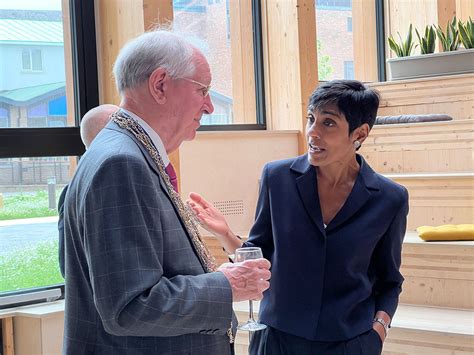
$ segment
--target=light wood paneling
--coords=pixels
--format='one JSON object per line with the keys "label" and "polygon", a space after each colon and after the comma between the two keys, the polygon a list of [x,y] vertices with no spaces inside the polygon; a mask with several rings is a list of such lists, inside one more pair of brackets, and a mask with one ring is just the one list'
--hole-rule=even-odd
{"label": "light wood paneling", "polygon": [[[472,335],[458,334],[452,334],[444,332],[432,332],[407,328],[392,328],[386,341],[384,344],[383,355],[411,355],[415,354],[420,355],[473,355],[474,349]],[[456,319],[454,316],[451,321],[456,323]]]}
{"label": "light wood paneling", "polygon": [[[167,25],[173,22],[173,4],[172,0],[143,0],[143,11],[144,27],[144,31],[151,30],[157,26],[162,25]],[[180,163],[179,148],[169,155],[169,159],[175,170],[178,181],[178,189],[181,190],[181,174]]]}
{"label": "light wood paneling", "polygon": [[[416,27],[420,33],[423,32],[426,25],[436,24],[438,19],[437,1],[431,0],[418,0],[414,1],[400,0],[385,0],[386,20],[386,36],[393,35],[398,40],[397,32],[399,32],[403,40],[406,38],[410,24],[413,24],[413,33],[415,45],[418,41],[415,32]],[[396,56],[387,46],[388,59]],[[416,48],[413,53],[420,53],[419,48]],[[452,0],[444,0],[448,2]]]}
{"label": "light wood paneling", "polygon": [[460,0],[437,0],[437,7],[438,19],[437,24],[439,24],[444,30],[446,27],[447,23],[451,21],[456,14],[456,3]]}
{"label": "light wood paneling", "polygon": [[408,304],[415,304],[425,306],[472,309],[474,308],[474,242],[424,242],[419,238],[417,232],[406,234],[403,247],[401,272],[405,279],[403,286],[403,291],[400,298],[400,302]]}
{"label": "light wood paneling", "polygon": [[316,36],[314,1],[304,0],[269,0],[264,2],[265,37],[266,69],[267,119],[271,121],[270,127],[274,130],[296,129],[302,132],[298,137],[299,144],[299,152],[303,151],[306,144],[304,136],[305,116],[309,96],[317,84]]}
{"label": "light wood paneling", "polygon": [[34,319],[22,317],[14,317],[14,329],[15,355],[21,355],[42,354],[41,323],[41,319]]}
{"label": "light wood paneling", "polygon": [[407,188],[409,193],[410,205],[407,228],[409,230],[414,230],[418,227],[424,225],[434,226],[445,224],[455,224],[472,223],[474,219],[474,173],[466,173],[464,174],[430,175],[421,175],[423,174],[411,175],[406,174],[398,175],[388,175],[388,177]]}
{"label": "light wood paneling", "polygon": [[317,41],[315,11],[314,1],[310,0],[297,0],[297,16],[299,40],[299,82],[299,88],[301,93],[300,106],[301,133],[298,138],[299,148],[299,154],[303,154],[307,149],[307,143],[305,135],[305,131],[307,107],[309,102],[309,97],[317,85],[318,81],[317,53],[315,49]]}
{"label": "light wood paneling", "polygon": [[95,0],[96,18],[101,20],[96,22],[96,28],[98,59],[99,83],[100,103],[108,103],[119,104],[120,98],[116,88],[112,72],[114,62],[120,50],[126,42],[144,32],[143,4],[143,0]]}
{"label": "light wood paneling", "polygon": [[474,1],[472,0],[456,0],[456,14],[458,19],[464,22],[468,20],[470,16],[474,21]]}
{"label": "light wood paneling", "polygon": [[373,88],[379,91],[381,95],[381,100],[378,115],[383,116],[389,115],[412,114],[447,114],[453,117],[453,119],[469,119],[473,118],[474,112],[474,74],[458,75],[421,79],[406,80],[391,82],[368,84]]}
{"label": "light wood paneling", "polygon": [[182,195],[185,199],[191,191],[201,193],[209,202],[235,206],[232,211],[225,215],[232,230],[239,235],[247,234],[254,221],[256,203],[258,195],[259,181],[264,164],[270,161],[292,157],[298,154],[297,140],[298,132],[294,131],[289,132],[248,131],[250,132],[199,132],[195,140],[190,142],[185,142],[180,149],[182,181]]}
{"label": "light wood paneling", "polygon": [[13,318],[9,317],[1,320],[2,338],[3,347],[3,351],[2,354],[5,355],[14,355],[14,348],[13,327]]}
{"label": "light wood paneling", "polygon": [[361,148],[361,153],[372,167],[379,173],[445,173],[468,172],[474,171],[473,153],[474,143],[474,124],[472,120],[460,120],[444,122],[375,126]]}
{"label": "light wood paneling", "polygon": [[255,124],[256,120],[255,76],[254,65],[253,31],[252,20],[252,7],[251,0],[235,0],[229,2],[231,41],[232,80],[233,118],[233,122],[243,124]]}
{"label": "light wood paneling", "polygon": [[376,27],[375,5],[375,1],[355,0],[352,4],[354,55],[354,70],[355,78],[365,82],[373,82],[378,80],[377,65]]}

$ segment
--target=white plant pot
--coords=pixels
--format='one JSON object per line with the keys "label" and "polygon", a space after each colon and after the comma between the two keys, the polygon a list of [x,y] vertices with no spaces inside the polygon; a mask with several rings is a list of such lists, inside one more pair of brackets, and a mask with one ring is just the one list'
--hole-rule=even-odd
{"label": "white plant pot", "polygon": [[474,73],[474,49],[460,49],[455,51],[396,58],[387,59],[387,64],[390,66],[391,80],[398,80],[457,74],[470,73]]}

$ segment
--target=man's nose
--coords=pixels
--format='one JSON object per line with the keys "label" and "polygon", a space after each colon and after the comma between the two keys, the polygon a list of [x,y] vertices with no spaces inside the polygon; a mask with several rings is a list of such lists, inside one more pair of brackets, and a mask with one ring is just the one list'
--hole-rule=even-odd
{"label": "man's nose", "polygon": [[213,110],[214,112],[214,107],[212,103],[211,96],[209,93],[205,98],[204,103],[203,111],[207,114],[212,114]]}

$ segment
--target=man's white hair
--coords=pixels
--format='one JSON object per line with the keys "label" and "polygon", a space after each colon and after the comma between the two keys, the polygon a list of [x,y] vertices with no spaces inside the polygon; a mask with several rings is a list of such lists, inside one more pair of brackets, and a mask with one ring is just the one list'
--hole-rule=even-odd
{"label": "man's white hair", "polygon": [[113,72],[115,77],[117,89],[122,94],[124,90],[136,87],[149,79],[152,72],[158,68],[164,68],[172,78],[188,77],[193,75],[195,71],[193,56],[195,48],[181,36],[168,30],[158,29],[153,31],[145,33],[128,42],[120,51],[114,65]]}

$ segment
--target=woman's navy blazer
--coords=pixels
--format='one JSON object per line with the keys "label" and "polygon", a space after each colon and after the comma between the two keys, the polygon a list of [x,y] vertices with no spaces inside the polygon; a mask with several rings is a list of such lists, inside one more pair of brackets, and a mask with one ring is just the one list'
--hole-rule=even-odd
{"label": "woman's navy blazer", "polygon": [[357,155],[360,171],[352,190],[346,202],[326,228],[323,223],[318,194],[316,169],[308,163],[307,156],[269,163],[263,169],[255,223],[244,246],[260,246],[265,257],[272,262],[272,275],[270,289],[266,291],[260,306],[260,321],[287,333],[317,341],[343,341],[370,330],[375,313],[381,309],[393,317],[397,306],[403,278],[399,271],[401,260],[401,249],[406,227],[408,208],[408,194],[405,188],[374,172],[361,156]]}

